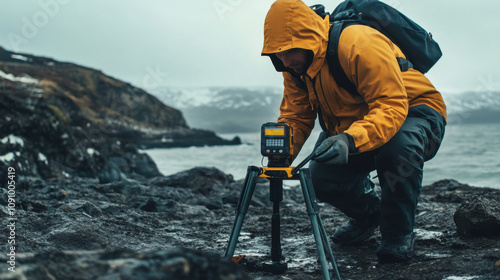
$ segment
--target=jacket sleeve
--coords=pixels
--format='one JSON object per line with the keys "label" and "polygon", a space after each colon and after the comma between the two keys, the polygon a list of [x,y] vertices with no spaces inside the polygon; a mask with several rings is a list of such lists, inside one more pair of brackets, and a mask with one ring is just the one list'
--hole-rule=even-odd
{"label": "jacket sleeve", "polygon": [[295,159],[313,129],[316,117],[316,112],[311,105],[309,99],[307,91],[298,87],[292,77],[290,73],[283,72],[284,82],[284,93],[280,108],[280,115],[278,118],[278,122],[283,122],[289,124],[293,130],[293,159]]}
{"label": "jacket sleeve", "polygon": [[362,152],[376,149],[390,140],[401,127],[407,116],[409,105],[401,71],[395,57],[400,56],[404,57],[398,47],[392,43],[389,39],[371,27],[357,25],[348,27],[342,32],[338,48],[340,64],[349,78],[356,86],[358,91],[368,105],[368,112],[363,118],[356,121],[345,131],[353,137],[358,152]]}

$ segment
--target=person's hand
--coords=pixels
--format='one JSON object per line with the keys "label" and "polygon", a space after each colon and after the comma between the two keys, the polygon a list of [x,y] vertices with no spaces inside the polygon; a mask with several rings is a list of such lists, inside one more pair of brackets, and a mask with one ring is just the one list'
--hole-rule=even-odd
{"label": "person's hand", "polygon": [[320,163],[332,165],[344,165],[348,163],[349,148],[350,146],[349,136],[345,133],[341,133],[341,134],[329,137],[324,140],[315,150],[315,154],[312,159]]}

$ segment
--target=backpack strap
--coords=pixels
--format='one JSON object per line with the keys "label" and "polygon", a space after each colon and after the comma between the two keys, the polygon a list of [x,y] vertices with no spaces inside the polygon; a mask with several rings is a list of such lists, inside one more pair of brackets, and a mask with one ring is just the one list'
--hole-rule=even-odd
{"label": "backpack strap", "polygon": [[336,82],[339,86],[345,89],[352,94],[355,95],[359,94],[357,91],[356,86],[351,82],[342,68],[339,60],[338,53],[338,48],[339,38],[343,28],[344,22],[334,22],[330,28],[330,33],[327,51],[326,58],[330,71],[333,75]]}
{"label": "backpack strap", "polygon": [[331,20],[332,24],[329,31],[329,39],[327,48],[326,59],[329,66],[330,70],[333,75],[336,82],[339,86],[345,89],[349,92],[354,95],[359,95],[356,86],[351,82],[342,68],[339,59],[338,55],[338,51],[339,39],[342,32],[347,26],[355,24],[365,24],[366,22],[353,10],[346,10],[335,15],[333,19]]}
{"label": "backpack strap", "polygon": [[413,64],[408,60],[404,58],[400,57],[395,58],[397,59],[399,65],[402,72],[408,71],[410,68],[414,68]]}

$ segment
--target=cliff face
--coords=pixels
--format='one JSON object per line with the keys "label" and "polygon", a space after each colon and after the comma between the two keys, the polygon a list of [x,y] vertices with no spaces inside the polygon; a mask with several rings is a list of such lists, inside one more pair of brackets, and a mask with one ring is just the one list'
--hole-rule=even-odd
{"label": "cliff face", "polygon": [[238,143],[238,141],[226,141],[216,136],[214,132],[191,129],[187,126],[181,112],[164,104],[143,90],[108,76],[99,71],[77,65],[31,55],[12,53],[0,47],[0,109],[2,113],[0,119],[0,173],[6,171],[8,166],[16,168],[20,175],[32,175],[44,178],[57,178],[74,176],[95,177],[104,182],[137,176],[149,178],[160,174],[153,161],[145,154],[139,153],[138,148],[187,146],[192,145],[212,145]]}
{"label": "cliff face", "polygon": [[152,129],[179,129],[188,128],[180,111],[167,106],[154,97],[143,90],[108,76],[99,71],[69,63],[59,62],[52,59],[33,56],[16,54],[0,48],[0,68],[2,79],[2,94],[22,94],[24,99],[30,99],[34,104],[41,99],[50,105],[51,110],[55,112],[65,122],[72,125],[86,125],[87,123],[111,125],[115,128]]}

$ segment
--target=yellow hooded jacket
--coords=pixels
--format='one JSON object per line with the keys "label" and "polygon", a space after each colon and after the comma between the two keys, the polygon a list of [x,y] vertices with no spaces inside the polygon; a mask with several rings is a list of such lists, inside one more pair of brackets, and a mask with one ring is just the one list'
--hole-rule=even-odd
{"label": "yellow hooded jacket", "polygon": [[360,95],[353,95],[337,85],[325,61],[330,24],[328,17],[322,19],[311,9],[300,0],[277,0],[271,7],[266,17],[264,25],[264,46],[261,54],[270,56],[278,71],[276,53],[296,48],[311,50],[314,56],[311,64],[301,78],[307,86],[307,90],[299,88],[289,72],[284,71],[284,94],[280,108],[279,122],[285,122],[291,125],[294,131],[294,156],[296,156],[313,129],[318,109],[321,111],[327,129],[334,135],[345,132],[352,136],[358,152],[370,151],[379,147],[390,140],[396,133],[406,119],[409,107],[420,105],[427,105],[446,117],[446,108],[441,95],[423,74],[413,69],[401,72],[396,57],[405,57],[401,50],[389,39],[377,30],[363,25],[351,25],[344,29],[339,39],[338,53],[341,66],[351,81],[356,87]]}

